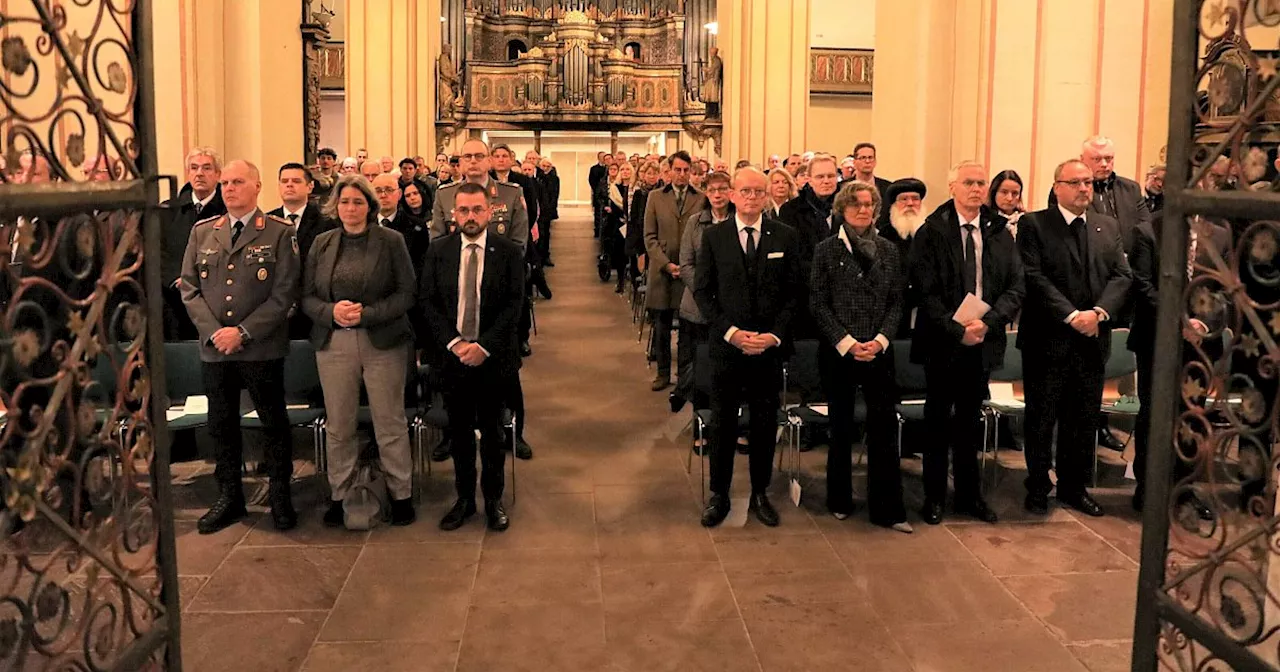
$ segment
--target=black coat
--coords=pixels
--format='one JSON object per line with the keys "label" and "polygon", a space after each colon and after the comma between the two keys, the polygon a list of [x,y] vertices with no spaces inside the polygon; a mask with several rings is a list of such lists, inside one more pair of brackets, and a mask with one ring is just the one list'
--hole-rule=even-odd
{"label": "black coat", "polygon": [[597,190],[598,186],[603,182],[607,180],[608,170],[606,164],[597,163],[590,168],[589,175],[589,185],[593,193]]}
{"label": "black coat", "polygon": [[560,179],[554,167],[551,171],[540,173],[539,186],[543,195],[543,204],[544,208],[541,221],[553,221],[559,219],[558,206],[560,195]]}
{"label": "black coat", "polygon": [[[1069,241],[1072,233],[1057,206],[1023,216],[1020,221],[1017,242],[1025,271],[1026,295],[1019,323],[1018,347],[1026,353],[1029,347],[1039,354],[1062,354],[1069,352],[1070,344],[1086,337],[1076,332],[1066,321],[1071,312],[1100,307],[1115,319],[1125,307],[1132,282],[1131,272],[1125,257],[1119,226],[1115,219],[1091,212],[1087,214],[1087,255],[1081,259]],[[1105,357],[1109,350],[1111,322],[1101,322],[1098,337]]]}
{"label": "black coat", "polygon": [[[296,233],[299,250],[300,262],[305,266],[308,253],[315,240],[321,233],[338,227],[339,223],[324,216],[319,205],[310,201],[306,206],[296,226]],[[285,215],[283,205],[267,213],[284,219]]]}
{"label": "black coat", "polygon": [[[1138,182],[1113,174],[1107,181],[1095,181],[1094,196],[1087,212],[1108,215],[1117,220],[1126,255],[1132,253],[1136,227],[1150,221],[1150,212],[1148,208],[1147,199]],[[1056,196],[1051,189],[1048,200],[1048,208],[1056,208],[1058,203]]]}
{"label": "black coat", "polygon": [[[518,370],[520,366],[516,328],[523,308],[524,270],[524,251],[515,243],[491,231],[487,237],[481,291],[478,344],[490,353],[490,360],[499,370],[509,372]],[[451,341],[459,336],[456,326],[459,307],[458,292],[462,234],[454,233],[437,240],[428,250],[419,286],[418,301],[429,327],[430,338],[442,352]]]}
{"label": "black coat", "polygon": [[[951,319],[966,295],[963,283],[963,238],[954,202],[949,200],[931,213],[915,235],[909,260],[910,276],[920,300],[912,343],[911,360],[920,364],[949,361],[960,348],[965,328]],[[1002,219],[983,206],[980,216],[980,233],[982,244],[982,298],[991,308],[982,319],[988,330],[981,347],[985,367],[989,370],[1001,364],[1006,348],[1006,327],[1016,319],[1026,294],[1026,288],[1021,258],[1015,242]]]}
{"label": "black coat", "polygon": [[915,238],[914,234],[904,239],[886,218],[876,224],[880,236],[891,243],[896,247],[901,263],[901,271],[903,275],[903,286],[901,318],[896,334],[898,339],[906,339],[911,337],[912,331],[912,313],[919,305],[918,294],[915,290],[910,277],[910,269],[909,260],[913,242]]}
{"label": "black coat", "polygon": [[638,187],[631,196],[631,206],[629,215],[628,228],[625,238],[625,252],[632,257],[636,257],[646,253],[644,237],[644,217],[647,200],[650,189]]}
{"label": "black coat", "polygon": [[[1135,231],[1134,246],[1129,258],[1133,279],[1132,293],[1133,303],[1133,317],[1127,344],[1129,350],[1136,353],[1150,353],[1154,347],[1158,301],[1158,283],[1160,263],[1160,243],[1159,232],[1163,223],[1163,216],[1158,213],[1150,222],[1142,225]],[[1210,241],[1199,239],[1196,246],[1196,264],[1212,267],[1212,256],[1209,250],[1210,246],[1225,256],[1230,248],[1230,232],[1224,227],[1210,223]]]}
{"label": "black coat", "polygon": [[803,272],[807,275],[817,244],[836,234],[839,229],[839,225],[829,221],[832,215],[830,202],[826,201],[817,195],[809,184],[801,189],[796,198],[790,200],[781,207],[778,220],[796,230]]}
{"label": "black coat", "polygon": [[172,286],[181,275],[183,259],[192,228],[196,222],[227,213],[222,199],[220,185],[215,187],[214,195],[207,205],[197,215],[190,184],[186,184],[175,198],[165,203],[163,207],[169,208],[169,217],[163,221],[161,236],[161,274],[163,285],[167,287]]}
{"label": "black coat", "polygon": [[709,328],[712,355],[722,359],[739,351],[723,339],[730,327],[776,335],[786,347],[790,342],[791,321],[798,307],[798,289],[802,284],[799,272],[797,235],[793,229],[774,220],[761,218],[755,277],[749,277],[735,218],[707,228],[697,258],[694,297]]}
{"label": "black coat", "polygon": [[821,336],[828,345],[834,347],[848,335],[860,342],[871,341],[879,334],[890,340],[894,339],[902,311],[901,298],[903,280],[897,248],[878,234],[873,238],[877,250],[873,260],[847,248],[844,237],[839,233],[818,244],[809,281],[811,288],[809,307]]}
{"label": "black coat", "polygon": [[430,243],[430,231],[428,223],[431,214],[431,210],[424,210],[422,215],[415,214],[402,205],[393,220],[390,227],[400,233],[404,239],[407,248],[414,268],[415,278],[420,277],[426,253]]}

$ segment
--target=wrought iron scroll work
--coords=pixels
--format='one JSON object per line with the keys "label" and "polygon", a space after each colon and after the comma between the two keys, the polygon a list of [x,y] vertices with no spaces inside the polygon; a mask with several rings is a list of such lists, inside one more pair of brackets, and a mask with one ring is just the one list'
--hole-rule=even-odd
{"label": "wrought iron scroll work", "polygon": [[1273,164],[1280,141],[1280,57],[1280,4],[1266,0],[1176,0],[1165,209],[1155,229],[1159,251],[1159,310],[1152,386],[1157,392],[1153,402],[1138,610],[1134,641],[1134,670],[1185,670],[1274,669],[1280,665],[1280,521],[1276,497],[1280,460],[1276,447],[1280,362],[1280,211],[1276,208],[1280,179]]}
{"label": "wrought iron scroll work", "polygon": [[143,263],[160,255],[153,135],[153,94],[147,87],[151,65],[149,0],[9,0],[0,16],[0,144],[7,163],[0,182],[0,442],[0,670],[180,670],[178,602],[162,391],[151,388],[153,364],[162,381],[158,318],[158,265]]}

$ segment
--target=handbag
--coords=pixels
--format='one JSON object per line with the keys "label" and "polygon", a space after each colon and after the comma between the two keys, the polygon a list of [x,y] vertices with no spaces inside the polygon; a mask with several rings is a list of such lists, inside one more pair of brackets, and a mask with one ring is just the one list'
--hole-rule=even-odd
{"label": "handbag", "polygon": [[363,461],[345,482],[347,494],[343,501],[344,517],[344,525],[346,529],[354,531],[366,531],[372,529],[382,517],[387,508],[387,489],[385,477],[374,461]]}

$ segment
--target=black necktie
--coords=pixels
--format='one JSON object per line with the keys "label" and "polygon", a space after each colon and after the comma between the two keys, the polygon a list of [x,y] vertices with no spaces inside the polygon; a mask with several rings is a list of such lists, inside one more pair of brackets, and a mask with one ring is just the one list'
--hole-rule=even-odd
{"label": "black necktie", "polygon": [[1075,245],[1077,253],[1083,264],[1085,260],[1087,240],[1086,223],[1084,217],[1077,217],[1071,224],[1072,239]]}
{"label": "black necktie", "polygon": [[977,271],[976,248],[974,237],[976,227],[971,224],[966,224],[962,227],[965,231],[963,275],[964,290],[969,293],[977,294]]}
{"label": "black necktie", "polygon": [[288,218],[293,225],[296,226],[298,222],[299,216],[296,214],[288,214]]}
{"label": "black necktie", "polygon": [[685,190],[677,190],[677,209],[678,213],[683,214],[683,208],[685,200]]}
{"label": "black necktie", "polygon": [[194,207],[195,207],[196,214],[198,215],[202,212],[203,208],[204,207],[202,203],[198,202],[196,202]]}
{"label": "black necktie", "polygon": [[754,277],[756,267],[757,255],[757,249],[754,236],[755,231],[754,227],[749,226],[744,229],[747,236],[745,247],[745,257],[747,269],[752,277]]}
{"label": "black necktie", "polygon": [[234,222],[232,229],[231,246],[235,246],[244,228],[244,223],[238,220]]}

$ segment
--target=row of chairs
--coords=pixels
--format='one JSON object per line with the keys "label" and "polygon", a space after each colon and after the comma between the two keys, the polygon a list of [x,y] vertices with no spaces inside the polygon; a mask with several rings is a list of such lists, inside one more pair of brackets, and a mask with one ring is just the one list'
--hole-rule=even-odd
{"label": "row of chairs", "polygon": [[[792,357],[784,364],[782,397],[784,404],[778,414],[777,423],[787,438],[778,454],[779,470],[788,464],[791,478],[800,479],[800,446],[805,428],[824,428],[830,426],[829,407],[825,409],[819,360],[820,341],[814,340],[795,341]],[[895,340],[889,349],[894,362],[899,399],[895,409],[898,426],[898,448],[901,455],[903,430],[907,423],[924,421],[926,382],[924,367],[909,360],[911,340]],[[1000,420],[1005,417],[1024,417],[1026,403],[1011,394],[993,394],[984,404],[982,415],[983,432],[981,473],[986,474],[988,461],[992,464],[992,488],[999,472],[994,452],[998,444]],[[1104,369],[1104,379],[1111,380],[1127,378],[1136,371],[1136,359],[1126,348],[1128,329],[1112,331],[1110,355]],[[993,392],[1023,382],[1022,352],[1016,347],[1016,332],[1011,332],[1003,363],[991,375]],[[700,344],[695,361],[695,388],[707,394],[712,392],[709,345]],[[1133,417],[1137,415],[1140,406],[1136,400],[1125,399],[1117,402],[1104,402],[1100,411],[1107,415]],[[703,442],[707,441],[712,417],[709,409],[695,410],[693,420],[694,440]],[[861,394],[855,402],[854,419],[860,423],[865,422],[868,410]],[[739,410],[739,431],[745,430],[749,423],[749,415],[745,407]],[[699,460],[704,502],[706,497],[705,460]],[[1098,457],[1094,453],[1094,485],[1097,485]],[[693,450],[687,455],[686,471],[691,472]]]}
{"label": "row of chairs", "polygon": [[[314,347],[306,340],[293,340],[284,362],[284,381],[286,409],[291,427],[309,429],[312,433],[315,466],[318,473],[327,473],[326,415]],[[406,416],[410,432],[415,500],[420,494],[420,477],[431,475],[431,462],[426,450],[428,434],[444,435],[450,423],[430,365],[411,366],[406,392]],[[171,400],[189,399],[204,394],[198,341],[164,343],[166,392]],[[187,412],[169,411],[167,424],[170,431],[191,430],[205,427],[208,422],[207,412]],[[116,376],[107,357],[100,357],[93,376],[111,399],[115,396]],[[262,429],[262,421],[255,411],[242,415],[241,426],[250,429]],[[357,412],[358,426],[372,427],[372,413],[368,406],[362,405]],[[504,411],[503,426],[514,443],[514,415]],[[512,504],[515,500],[515,459],[511,459],[511,482]]]}

